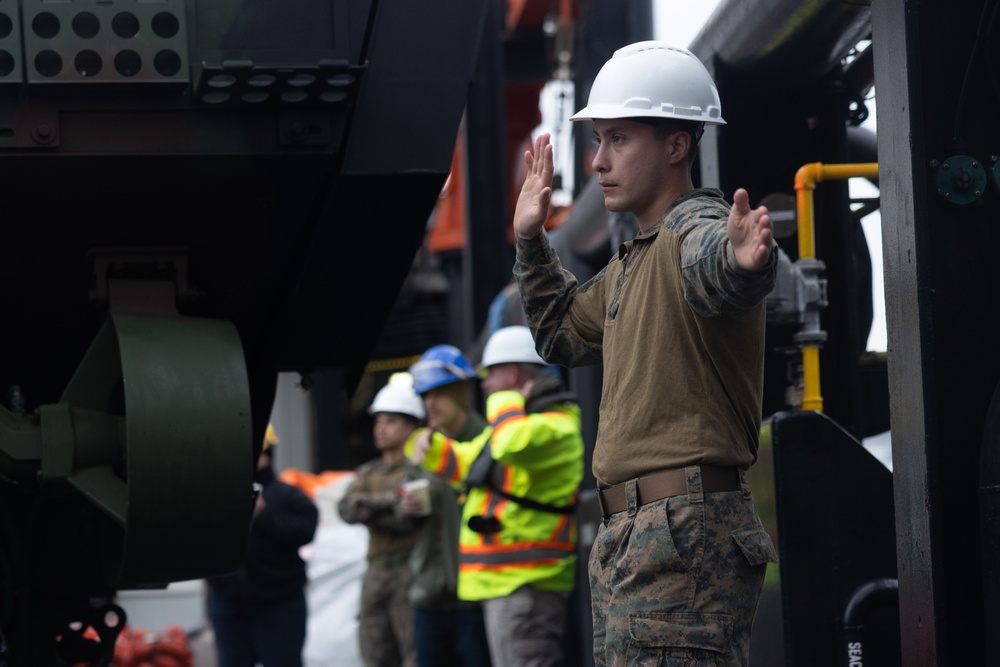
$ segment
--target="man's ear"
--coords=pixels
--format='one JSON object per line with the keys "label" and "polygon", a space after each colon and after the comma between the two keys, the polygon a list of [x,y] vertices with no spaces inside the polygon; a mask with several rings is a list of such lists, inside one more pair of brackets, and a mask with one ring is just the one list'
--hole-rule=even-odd
{"label": "man's ear", "polygon": [[672,164],[676,164],[687,160],[687,156],[692,149],[692,139],[690,134],[686,131],[678,130],[668,136],[667,141],[670,152],[670,159]]}

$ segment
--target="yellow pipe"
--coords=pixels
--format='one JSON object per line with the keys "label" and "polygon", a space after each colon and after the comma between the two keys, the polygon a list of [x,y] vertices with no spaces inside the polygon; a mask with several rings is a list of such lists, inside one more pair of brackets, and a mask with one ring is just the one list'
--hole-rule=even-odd
{"label": "yellow pipe", "polygon": [[[841,180],[856,177],[861,177],[874,179],[878,177],[878,163],[838,164],[828,166],[818,162],[803,165],[797,172],[795,178],[795,187],[797,198],[797,210],[799,259],[815,259],[814,210],[814,200],[813,193],[817,183],[826,180]],[[815,344],[802,345],[804,385],[802,409],[822,411],[823,401],[820,389],[819,372],[819,346]]]}
{"label": "yellow pipe", "polygon": [[804,379],[802,409],[822,412],[823,406],[819,376],[819,346],[815,344],[802,345],[802,356]]}

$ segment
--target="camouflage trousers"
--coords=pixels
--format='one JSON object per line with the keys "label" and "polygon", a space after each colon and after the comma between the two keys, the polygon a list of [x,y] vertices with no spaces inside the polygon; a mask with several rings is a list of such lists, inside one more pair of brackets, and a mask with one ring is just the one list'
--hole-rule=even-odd
{"label": "camouflage trousers", "polygon": [[370,565],[363,576],[359,617],[359,639],[361,656],[366,667],[416,667],[416,658],[413,634],[413,608],[407,596],[412,580],[412,574],[405,562],[387,567]]}
{"label": "camouflage trousers", "polygon": [[628,486],[628,510],[614,514],[601,524],[590,556],[589,571],[593,612],[595,666],[642,666],[727,667],[748,665],[750,633],[768,562],[777,561],[773,543],[763,528],[745,480],[740,491],[702,493],[700,469],[696,466],[686,468],[688,493],[636,507],[635,484]]}

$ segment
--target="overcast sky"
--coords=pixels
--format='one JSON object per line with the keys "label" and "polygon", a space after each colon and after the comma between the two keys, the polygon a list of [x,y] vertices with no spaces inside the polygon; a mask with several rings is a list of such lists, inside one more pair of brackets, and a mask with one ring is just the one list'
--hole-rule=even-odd
{"label": "overcast sky", "polygon": [[655,24],[654,33],[657,38],[681,46],[687,47],[697,35],[701,28],[718,4],[720,0],[654,0],[654,20]]}

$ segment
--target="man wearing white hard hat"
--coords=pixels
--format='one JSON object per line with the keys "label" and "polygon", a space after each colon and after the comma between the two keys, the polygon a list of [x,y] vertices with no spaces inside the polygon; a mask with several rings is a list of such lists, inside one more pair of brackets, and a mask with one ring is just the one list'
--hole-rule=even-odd
{"label": "man wearing white hard hat", "polygon": [[417,472],[409,463],[404,450],[425,417],[424,403],[412,387],[412,379],[407,373],[395,374],[376,395],[369,409],[375,420],[373,431],[375,444],[381,456],[361,465],[338,505],[339,514],[348,523],[362,523],[369,529],[368,566],[363,577],[359,615],[359,643],[362,657],[367,667],[389,665],[416,667],[412,606],[407,595],[413,578],[408,562],[422,524],[419,518],[404,513],[399,506],[405,482],[416,477]]}
{"label": "man wearing white hard hat", "polygon": [[468,490],[460,536],[459,598],[481,601],[493,667],[562,667],[567,598],[575,586],[577,529],[574,503],[583,474],[583,444],[580,432],[579,407],[535,351],[530,331],[522,325],[498,329],[486,342],[479,371],[487,398],[487,416],[490,426],[471,442],[454,441],[438,433],[426,433],[415,440],[415,456],[425,468],[464,482]]}
{"label": "man wearing white hard hat", "polygon": [[525,155],[526,177],[515,211],[516,261],[514,269],[526,317],[543,359],[565,366],[603,364],[602,400],[593,463],[603,518],[589,561],[596,665],[675,664],[747,665],[750,632],[768,561],[776,560],[773,544],[761,524],[743,474],[757,459],[763,379],[765,297],[773,288],[775,261],[772,224],[765,208],[751,209],[747,191],[736,190],[731,207],[717,189],[694,189],[691,168],[704,125],[724,125],[719,94],[706,68],[690,51],[660,42],[641,42],[619,49],[597,75],[586,107],[572,117],[572,121],[592,121],[596,150],[593,162],[608,210],[635,214],[640,234],[623,244],[606,268],[584,285],[562,269],[542,230],[552,192],[552,147],[544,134]]}

